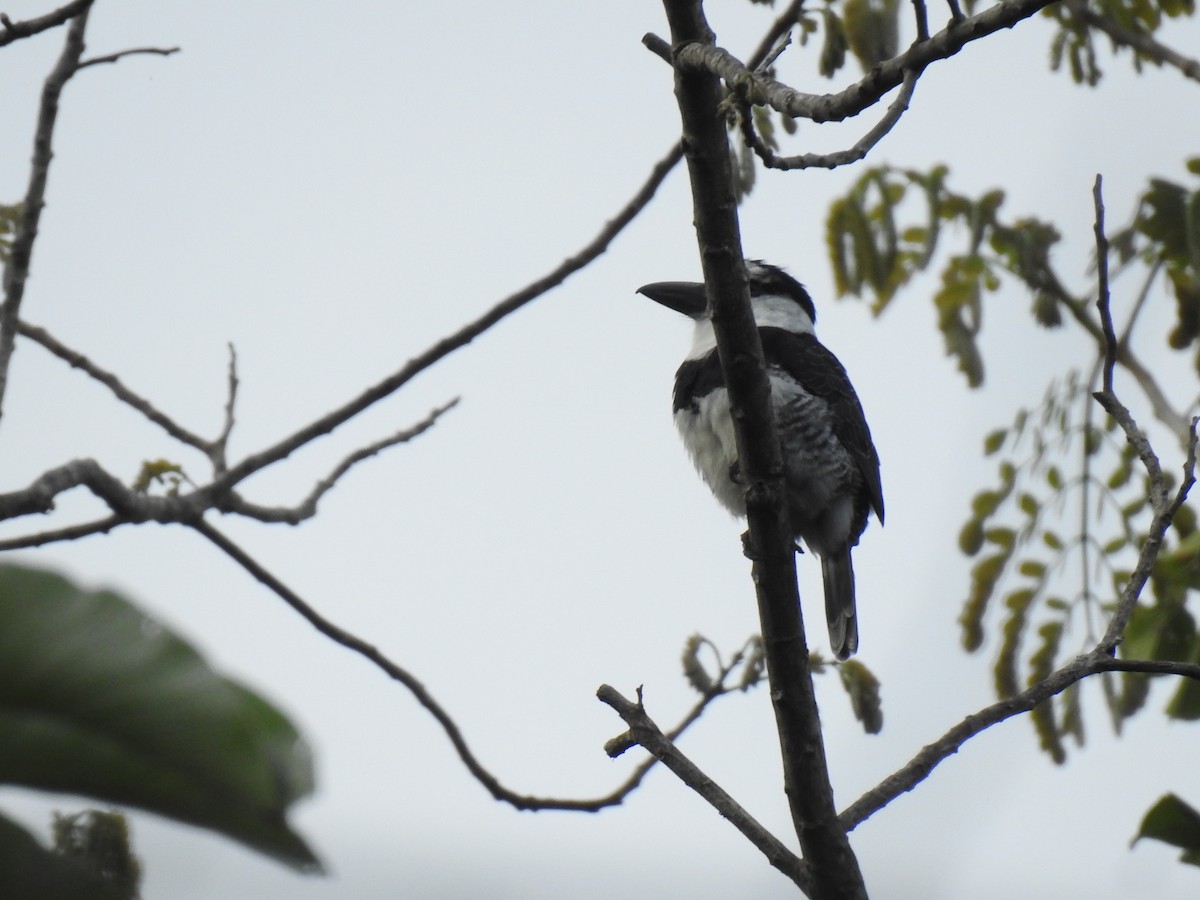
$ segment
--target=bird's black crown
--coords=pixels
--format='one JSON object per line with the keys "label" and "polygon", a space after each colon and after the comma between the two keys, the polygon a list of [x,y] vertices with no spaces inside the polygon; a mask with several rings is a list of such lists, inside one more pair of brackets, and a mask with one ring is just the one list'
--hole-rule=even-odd
{"label": "bird's black crown", "polygon": [[749,292],[752,298],[767,295],[787,297],[797,303],[808,315],[814,325],[816,321],[816,312],[812,299],[803,285],[779,267],[766,263],[761,260],[746,260]]}

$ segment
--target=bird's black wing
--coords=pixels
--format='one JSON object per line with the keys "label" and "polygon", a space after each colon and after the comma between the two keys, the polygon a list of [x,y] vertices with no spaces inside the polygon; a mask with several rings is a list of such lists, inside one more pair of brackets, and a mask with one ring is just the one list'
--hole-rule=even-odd
{"label": "bird's black wing", "polygon": [[880,474],[880,463],[860,402],[840,361],[811,334],[797,334],[780,328],[759,328],[767,364],[780,367],[807,391],[830,404],[835,435],[854,459],[863,477],[872,506],[881,523],[885,517]]}
{"label": "bird's black wing", "polygon": [[676,372],[673,399],[673,413],[687,409],[693,412],[698,412],[698,401],[717,388],[724,387],[725,383],[717,352],[714,348],[711,352],[702,357],[685,361]]}

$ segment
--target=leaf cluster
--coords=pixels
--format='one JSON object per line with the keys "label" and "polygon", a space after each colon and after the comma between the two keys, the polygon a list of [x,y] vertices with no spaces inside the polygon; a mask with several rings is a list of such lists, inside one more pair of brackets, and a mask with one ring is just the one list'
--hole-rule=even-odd
{"label": "leaf cluster", "polygon": [[977,340],[982,326],[984,297],[999,290],[1003,274],[1015,275],[1033,294],[1032,316],[1041,327],[1057,327],[1062,321],[1060,305],[1065,294],[1050,265],[1050,251],[1060,237],[1055,227],[1030,217],[1008,222],[999,216],[1005,193],[994,189],[975,199],[953,192],[947,187],[948,170],[943,165],[926,172],[883,166],[868,169],[843,196],[832,203],[826,218],[826,240],[838,295],[870,296],[872,312],[881,314],[905,285],[930,266],[948,225],[966,236],[965,247],[947,259],[941,271],[941,283],[933,298],[947,354],[953,357],[972,388],[983,384],[985,368]]}
{"label": "leaf cluster", "polygon": [[[1094,6],[1081,0],[1047,6],[1041,13],[1058,25],[1050,46],[1050,66],[1053,71],[1067,69],[1075,83],[1095,88],[1104,74],[1099,64],[1096,43],[1097,26],[1087,12],[1103,17],[1113,32],[1138,38],[1152,37],[1167,19],[1193,15],[1195,8],[1194,0],[1099,0]],[[1132,64],[1136,72],[1141,73],[1143,64],[1161,65],[1161,59],[1137,49],[1131,49]],[[1133,43],[1129,40],[1119,40],[1110,33],[1109,46],[1114,54]]]}
{"label": "leaf cluster", "polygon": [[[999,642],[994,670],[996,696],[1010,698],[1063,664],[1064,639],[1081,620],[1086,640],[1095,640],[1095,629],[1129,578],[1128,561],[1141,544],[1150,516],[1150,482],[1131,444],[1122,440],[1112,419],[1101,427],[1092,423],[1090,386],[1075,372],[1060,382],[1052,384],[1038,408],[1020,410],[1010,426],[992,432],[984,440],[984,454],[999,456],[996,484],[975,494],[959,537],[960,550],[976,560],[960,618],[963,647],[973,653],[984,646],[988,619],[999,620]],[[1200,587],[1200,540],[1193,508],[1185,505],[1174,520],[1174,548],[1162,554],[1150,580],[1153,602],[1136,606],[1121,651],[1126,658],[1186,661],[1200,661],[1200,637],[1186,606],[1188,591]],[[1078,685],[1035,709],[1031,717],[1043,749],[1058,763],[1066,761],[1065,738],[1084,744]],[[1138,673],[1105,673],[1100,681],[1115,731],[1144,705],[1151,676]],[[1193,681],[1184,678],[1166,708],[1169,717],[1181,719],[1200,719],[1200,695]],[[1063,470],[1074,459],[1073,474]]]}
{"label": "leaf cluster", "polygon": [[[1161,178],[1153,178],[1140,198],[1132,223],[1113,237],[1113,243],[1123,262],[1139,259],[1146,263],[1163,266],[1177,306],[1177,321],[1167,340],[1171,349],[1181,350],[1196,346],[1196,369],[1200,372],[1200,187],[1192,188]],[[1191,175],[1200,175],[1200,156],[1187,160],[1186,166]]]}

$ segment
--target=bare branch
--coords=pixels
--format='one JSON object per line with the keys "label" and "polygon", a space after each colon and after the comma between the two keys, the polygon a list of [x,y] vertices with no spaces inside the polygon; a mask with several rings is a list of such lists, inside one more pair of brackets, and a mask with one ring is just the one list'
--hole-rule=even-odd
{"label": "bare branch", "polygon": [[214,482],[212,489],[218,492],[225,491],[255,472],[286,457],[314,439],[332,431],[370,406],[393,393],[417,375],[453,352],[463,347],[508,315],[557,286],[603,253],[612,241],[650,201],[667,175],[682,157],[682,147],[677,143],[653,168],[645,183],[593,240],[550,272],[505,299],[455,333],[443,339],[412,359],[399,370],[366,390],[358,396],[270,447],[247,457],[232,467]]}
{"label": "bare branch", "polygon": [[920,43],[929,39],[927,10],[924,0],[912,0],[917,34],[916,43]]}
{"label": "bare branch", "polygon": [[987,729],[1018,714],[1026,712],[1088,674],[1085,656],[1081,657],[1019,694],[993,704],[967,717],[934,742],[925,746],[910,762],[863,795],[840,814],[839,823],[849,832],[901,794],[915,788],[944,760],[958,751],[967,740]]}
{"label": "bare branch", "polygon": [[4,27],[0,32],[0,48],[17,40],[29,37],[58,26],[88,10],[94,0],[75,0],[51,12],[35,18],[22,21],[14,22],[5,15],[0,14],[0,24]]}
{"label": "bare branch", "polygon": [[784,33],[760,63],[754,66],[754,72],[757,74],[764,74],[782,54],[791,43],[791,36],[790,31]]}
{"label": "bare branch", "polygon": [[77,71],[95,65],[115,63],[126,57],[136,55],[150,55],[169,56],[179,52],[181,48],[177,46],[169,48],[161,48],[149,47],[128,49],[99,57],[90,58],[79,63],[76,68]]}
{"label": "bare branch", "polygon": [[[1183,468],[1183,478],[1174,498],[1169,504],[1161,500],[1155,505],[1155,514],[1140,552],[1137,564],[1123,590],[1106,632],[1097,649],[1111,656],[1120,642],[1139,596],[1149,578],[1159,554],[1165,534],[1194,484],[1197,452],[1197,424],[1200,419],[1192,419],[1187,455]],[[1134,444],[1133,432],[1140,435],[1127,412],[1112,395],[1097,393],[1095,398],[1113,415],[1116,408],[1115,417],[1125,430],[1129,440]],[[1151,476],[1151,498],[1153,503],[1157,496],[1165,494],[1165,483],[1160,472]]]}
{"label": "bare branch", "polygon": [[228,441],[235,424],[235,411],[239,382],[237,371],[237,355],[235,347],[232,342],[228,344],[229,358],[227,382],[227,399],[224,411],[224,422],[221,432],[213,443],[209,455],[214,467],[214,474],[220,474],[227,470],[227,451]]}
{"label": "bare branch", "polygon": [[645,711],[639,687],[637,704],[632,703],[609,685],[601,685],[596,697],[616,711],[629,727],[630,731],[606,744],[606,753],[615,758],[633,745],[642,746],[687,785],[704,799],[764,854],[770,864],[789,877],[805,894],[813,892],[813,884],[809,866],[759,823],[726,792],[680,751],[661,731]]}
{"label": "bare branch", "polygon": [[1127,407],[1118,400],[1113,389],[1113,374],[1119,354],[1120,344],[1116,336],[1112,318],[1108,274],[1108,242],[1105,234],[1101,176],[1097,175],[1093,187],[1095,217],[1094,230],[1096,243],[1098,284],[1097,307],[1101,325],[1102,345],[1104,349],[1103,388],[1092,395],[1118,423],[1137,452],[1150,478],[1150,500],[1157,515],[1163,513],[1166,502],[1166,487],[1162,476],[1160,463],[1147,438],[1137,425]]}
{"label": "bare branch", "polygon": [[743,114],[741,118],[742,132],[751,147],[767,167],[785,170],[812,168],[832,169],[862,160],[879,141],[893,129],[909,106],[918,76],[916,72],[909,72],[905,76],[900,92],[879,122],[849,149],[824,154],[810,153],[781,157],[762,141],[755,131],[748,106],[743,105]]}
{"label": "bare branch", "polygon": [[1117,359],[1118,342],[1116,337],[1111,314],[1111,303],[1109,285],[1108,252],[1109,246],[1105,230],[1101,175],[1097,174],[1094,181],[1093,193],[1095,217],[1094,230],[1096,245],[1097,275],[1097,305],[1100,316],[1104,341],[1105,362],[1103,372],[1103,391],[1110,394],[1113,392],[1113,372]]}
{"label": "bare branch", "polygon": [[304,501],[294,507],[267,507],[247,502],[238,497],[222,505],[222,511],[238,513],[265,522],[284,522],[294,525],[316,515],[318,501],[356,464],[378,454],[386,449],[411,440],[427,431],[445,413],[457,405],[460,398],[456,397],[445,404],[432,410],[423,420],[390,436],[359,449],[349,455],[325,478],[318,483]]}
{"label": "bare branch", "polygon": [[[620,804],[637,787],[656,760],[651,759],[634,771],[630,778],[613,792],[601,798],[580,800],[542,797],[520,794],[505,787],[473,754],[455,721],[419,680],[372,645],[338,626],[323,616],[226,536],[201,519],[191,526],[232,559],[249,574],[283,600],[326,637],[363,657],[410,691],[419,704],[434,717],[451,742],[460,759],[473,777],[483,785],[494,798],[522,810],[558,810],[592,812]],[[676,735],[698,718],[705,707],[725,691],[720,684],[717,689],[704,697],[676,730]],[[722,681],[728,673],[723,671]]]}
{"label": "bare branch", "polygon": [[19,549],[26,549],[64,541],[76,540],[96,534],[105,534],[117,527],[132,523],[120,516],[112,515],[99,520],[59,529],[55,529],[20,537],[0,540],[0,552]]}
{"label": "bare branch", "polygon": [[[1181,438],[1181,445],[1185,447],[1189,420],[1187,416],[1175,409],[1151,372],[1134,352],[1128,341],[1122,340],[1117,343],[1117,361],[1136,381],[1150,403],[1155,417]],[[1075,297],[1053,278],[1047,286],[1077,322],[1101,347],[1105,346],[1103,328],[1091,313],[1091,307],[1088,302]]]}
{"label": "bare branch", "polygon": [[1156,675],[1174,675],[1200,681],[1200,664],[1167,660],[1156,660],[1128,659],[1117,657],[1102,660],[1101,671],[1113,671],[1132,672]]}
{"label": "bare branch", "polygon": [[911,790],[931,774],[938,765],[956,752],[972,737],[1003,721],[1028,711],[1082,679],[1106,671],[1134,671],[1155,674],[1173,674],[1200,680],[1200,665],[1154,660],[1133,660],[1114,658],[1103,643],[1088,654],[1079,657],[1019,694],[993,704],[967,717],[948,731],[941,738],[926,746],[906,765],[866,793],[840,814],[839,821],[847,831],[852,830],[901,794]]}
{"label": "bare branch", "polygon": [[[856,115],[877,102],[889,91],[901,84],[908,72],[920,73],[933,62],[953,56],[967,44],[1005,28],[1010,28],[1051,4],[1055,0],[1002,0],[972,17],[951,22],[947,28],[925,41],[916,43],[905,52],[874,67],[863,79],[838,93],[820,95],[803,93],[773,79],[757,75],[724,49],[697,41],[677,42],[669,57],[677,66],[708,71],[722,78],[732,90],[752,105],[769,105],[781,113],[818,122],[840,121]],[[642,42],[659,55],[665,42],[648,34]]]}
{"label": "bare branch", "polygon": [[109,389],[117,398],[160,427],[172,437],[211,456],[214,444],[185,428],[163,413],[147,400],[130,389],[114,374],[94,364],[88,357],[64,345],[44,329],[25,321],[19,321],[18,333],[36,343],[71,366],[80,370]]}
{"label": "bare branch", "polygon": [[0,494],[0,521],[27,515],[51,512],[57,495],[77,487],[85,487],[105,502],[114,513],[123,520],[132,523],[151,521],[166,523],[187,522],[199,517],[204,512],[206,497],[199,492],[181,496],[155,496],[135,491],[109,473],[93,459],[78,459],[45,472],[26,488],[18,491]]}
{"label": "bare branch", "polygon": [[0,310],[0,416],[2,408],[24,292],[29,272],[33,248],[43,207],[49,167],[53,156],[52,141],[61,92],[72,75],[85,48],[84,37],[90,4],[82,4],[76,17],[71,21],[60,57],[44,83],[35,133],[31,173],[14,239],[11,245],[3,277],[4,302]]}

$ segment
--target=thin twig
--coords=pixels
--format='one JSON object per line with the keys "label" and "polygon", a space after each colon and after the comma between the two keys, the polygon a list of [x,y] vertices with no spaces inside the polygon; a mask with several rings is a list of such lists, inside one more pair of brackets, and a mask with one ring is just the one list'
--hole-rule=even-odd
{"label": "thin twig", "polygon": [[[1168,503],[1159,497],[1166,494],[1165,480],[1160,471],[1153,473],[1145,455],[1141,458],[1151,476],[1151,500],[1156,511],[1141,549],[1137,563],[1121,595],[1105,633],[1097,649],[1112,656],[1120,642],[1141,592],[1149,578],[1156,562],[1166,533],[1194,483],[1197,451],[1197,419],[1192,419],[1182,481],[1172,500]],[[1127,438],[1137,446],[1134,435],[1140,434],[1128,413],[1112,395],[1097,394],[1097,399],[1117,420],[1126,431]],[[1157,460],[1144,437],[1141,438],[1155,464]]]}
{"label": "thin twig", "polygon": [[1119,657],[1112,657],[1102,661],[1101,671],[1110,671],[1132,672],[1156,675],[1172,675],[1189,678],[1195,680],[1200,680],[1200,664],[1185,662],[1166,660],[1127,659]]}
{"label": "thin twig", "polygon": [[213,443],[209,454],[216,476],[227,470],[227,456],[228,442],[235,424],[235,412],[239,381],[237,369],[237,353],[234,345],[231,341],[228,345],[229,359],[227,381],[227,398],[224,410],[224,420],[221,432]]}
{"label": "thin twig", "polygon": [[792,42],[790,30],[782,36],[760,64],[754,67],[755,74],[764,74],[786,49]]}
{"label": "thin twig", "polygon": [[120,526],[132,523],[123,516],[111,515],[102,519],[76,525],[8,539],[0,539],[0,552],[37,547],[59,542],[75,540],[97,534],[105,534]]}
{"label": "thin twig", "polygon": [[1098,287],[1097,304],[1102,326],[1104,340],[1105,358],[1103,373],[1103,391],[1110,394],[1113,392],[1113,374],[1116,363],[1119,344],[1116,337],[1111,312],[1108,267],[1108,244],[1104,222],[1104,207],[1102,193],[1102,176],[1097,174],[1094,181],[1093,193],[1095,218],[1094,227],[1097,267],[1097,283]]}
{"label": "thin twig", "polygon": [[610,741],[605,747],[610,756],[617,757],[632,745],[642,746],[715,809],[762,852],[770,864],[789,877],[805,894],[811,894],[813,887],[809,866],[759,823],[725,791],[679,750],[662,732],[645,711],[640,687],[637,703],[631,702],[609,685],[602,685],[597,692],[597,697],[617,712],[629,727],[629,732]]}
{"label": "thin twig", "polygon": [[4,303],[0,310],[0,416],[6,391],[8,374],[20,317],[20,310],[43,206],[50,163],[53,156],[52,141],[61,92],[72,75],[85,48],[84,40],[89,8],[85,3],[69,26],[61,55],[44,83],[35,133],[30,177],[15,235],[10,248],[3,279]]}
{"label": "thin twig", "polygon": [[431,428],[442,415],[457,405],[460,398],[456,397],[446,403],[434,409],[422,420],[390,436],[354,451],[341,461],[330,474],[316,484],[308,496],[299,504],[293,507],[267,507],[245,501],[236,496],[221,506],[222,511],[236,513],[264,522],[284,522],[295,525],[315,515],[319,500],[356,464],[370,458],[391,447],[410,441]]}
{"label": "thin twig", "polygon": [[55,338],[46,329],[21,320],[18,324],[18,333],[23,337],[30,339],[72,367],[80,370],[109,389],[115,397],[164,430],[170,436],[209,455],[214,444],[180,425],[144,398],[129,388],[114,374],[98,366],[83,354],[70,348]]}
{"label": "thin twig", "polygon": [[90,58],[79,63],[76,68],[77,71],[90,66],[115,63],[126,57],[136,55],[150,55],[169,56],[179,52],[181,48],[177,46],[169,48],[162,48],[148,47],[128,49],[103,56]]}
{"label": "thin twig", "polygon": [[[1091,525],[1092,517],[1090,508],[1092,448],[1089,446],[1093,427],[1095,407],[1090,394],[1083,397],[1084,409],[1084,434],[1080,445],[1081,459],[1079,540],[1081,573],[1081,595],[1085,618],[1085,640],[1090,643],[1095,637],[1095,624],[1093,620],[1093,601],[1091,566]],[[1103,362],[1103,352],[1097,355],[1087,382],[1088,393],[1094,388]]]}
{"label": "thin twig", "polygon": [[916,25],[917,34],[916,41],[921,42],[929,39],[927,10],[924,0],[912,0]]}
{"label": "thin twig", "polygon": [[[1118,342],[1117,361],[1137,382],[1140,389],[1144,392],[1156,418],[1185,441],[1188,428],[1188,417],[1174,408],[1154,376],[1136,355],[1128,342]],[[1073,296],[1055,279],[1047,287],[1088,334],[1102,346],[1104,339],[1103,328],[1092,315],[1090,303]]]}
{"label": "thin twig", "polygon": [[918,76],[916,72],[908,72],[905,77],[899,93],[879,122],[849,149],[822,154],[810,153],[781,157],[762,141],[755,130],[748,106],[744,106],[741,118],[742,134],[766,167],[784,170],[815,168],[832,169],[862,160],[879,141],[893,129],[909,106]]}

